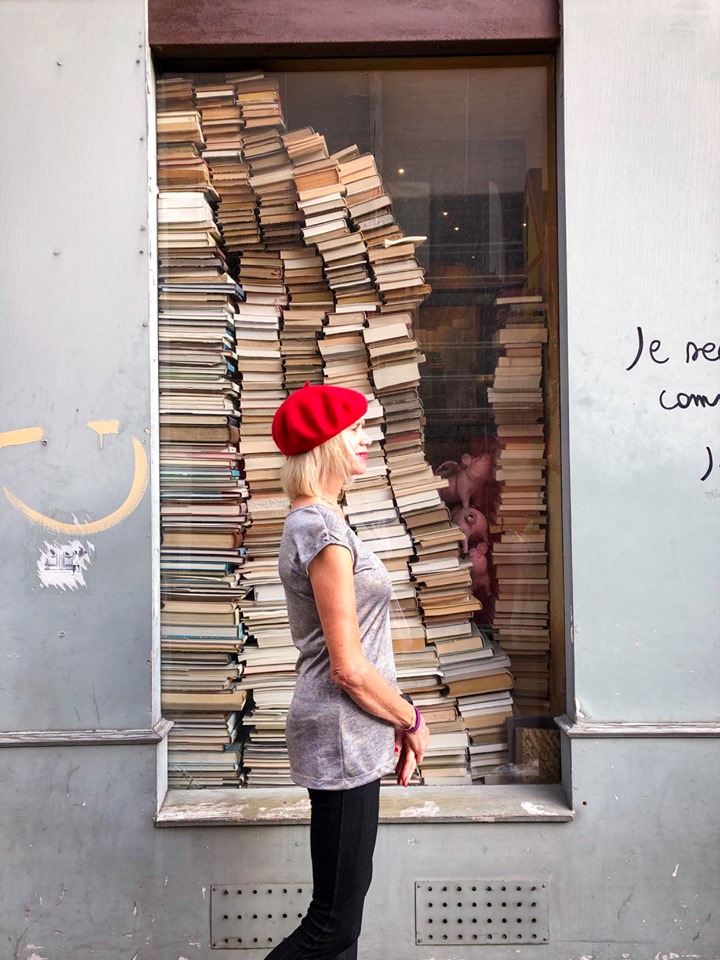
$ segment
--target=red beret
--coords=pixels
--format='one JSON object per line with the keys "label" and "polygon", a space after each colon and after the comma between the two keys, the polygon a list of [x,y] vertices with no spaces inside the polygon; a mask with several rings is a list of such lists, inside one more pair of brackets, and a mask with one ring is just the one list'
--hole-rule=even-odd
{"label": "red beret", "polygon": [[366,398],[357,391],[343,387],[328,385],[311,385],[307,382],[304,387],[290,395],[276,411],[272,425],[272,437],[281,452],[287,456],[293,456],[315,448],[344,430],[366,414],[368,406]]}

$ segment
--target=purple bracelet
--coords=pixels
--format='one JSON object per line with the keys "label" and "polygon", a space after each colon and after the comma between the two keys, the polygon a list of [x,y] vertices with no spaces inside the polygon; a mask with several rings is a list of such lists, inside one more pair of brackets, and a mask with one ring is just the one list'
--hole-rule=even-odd
{"label": "purple bracelet", "polygon": [[413,705],[413,708],[415,712],[415,720],[414,724],[410,728],[406,728],[404,732],[412,734],[418,731],[421,725],[422,721],[422,716],[420,712],[417,707]]}

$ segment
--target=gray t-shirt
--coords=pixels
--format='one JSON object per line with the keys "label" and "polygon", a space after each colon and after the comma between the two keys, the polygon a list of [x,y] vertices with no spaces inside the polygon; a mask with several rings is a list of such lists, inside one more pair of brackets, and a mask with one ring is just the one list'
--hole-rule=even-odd
{"label": "gray t-shirt", "polygon": [[363,543],[336,512],[321,505],[310,505],[291,510],[286,519],[279,554],[279,572],[285,590],[291,634],[300,654],[297,665],[297,682],[288,715],[286,733],[292,777],[297,784],[313,789],[339,790],[360,786],[391,773],[395,766],[393,725],[364,711],[331,679],[329,655],[316,606],[307,568],[320,551],[329,544],[337,544],[348,549],[352,555],[356,601],[361,643],[366,657],[393,686],[396,682],[389,619],[389,609],[392,592],[391,581],[384,565]]}

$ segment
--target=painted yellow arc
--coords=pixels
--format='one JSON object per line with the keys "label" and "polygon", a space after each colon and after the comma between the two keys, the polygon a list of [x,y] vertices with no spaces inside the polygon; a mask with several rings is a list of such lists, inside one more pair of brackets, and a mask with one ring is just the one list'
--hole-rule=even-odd
{"label": "painted yellow arc", "polygon": [[58,521],[35,510],[20,500],[5,487],[3,489],[8,501],[31,522],[60,533],[88,535],[102,532],[116,525],[128,517],[140,503],[147,487],[149,475],[147,457],[142,444],[137,438],[133,437],[134,457],[134,473],[131,488],[124,502],[113,512],[98,520],[80,524]]}

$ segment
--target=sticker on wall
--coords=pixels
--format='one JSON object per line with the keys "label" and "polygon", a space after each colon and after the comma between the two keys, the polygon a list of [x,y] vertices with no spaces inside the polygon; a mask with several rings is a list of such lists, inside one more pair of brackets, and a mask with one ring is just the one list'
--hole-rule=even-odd
{"label": "sticker on wall", "polygon": [[95,549],[94,545],[87,541],[83,544],[79,539],[62,544],[46,541],[40,551],[40,556],[37,562],[38,575],[42,586],[74,590],[86,586],[84,574],[91,562]]}

